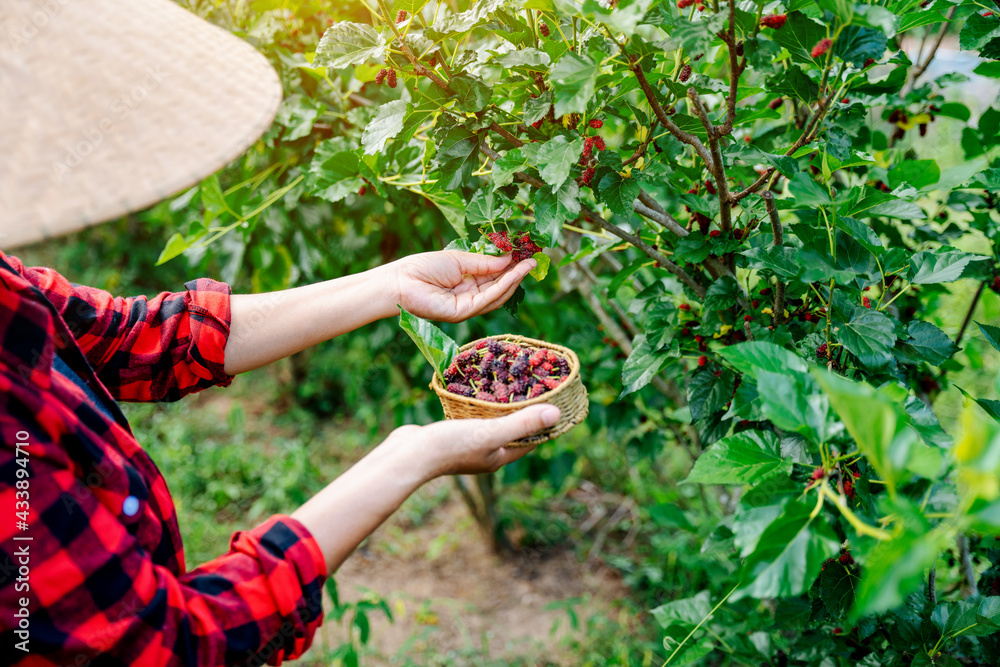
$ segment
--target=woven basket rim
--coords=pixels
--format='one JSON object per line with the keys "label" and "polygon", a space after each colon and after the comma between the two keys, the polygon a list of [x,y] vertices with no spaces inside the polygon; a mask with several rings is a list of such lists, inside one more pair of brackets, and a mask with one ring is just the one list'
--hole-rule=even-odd
{"label": "woven basket rim", "polygon": [[433,375],[431,387],[439,397],[443,397],[477,407],[497,409],[506,406],[512,406],[525,407],[538,404],[549,403],[555,395],[570,387],[572,382],[579,376],[580,364],[578,357],[572,349],[553,343],[514,334],[502,334],[488,336],[471,341],[460,347],[458,351],[462,352],[475,346],[479,341],[491,339],[522,343],[526,342],[532,344],[536,347],[545,347],[563,355],[569,364],[571,372],[557,388],[537,397],[523,401],[504,403],[497,403],[485,401],[471,397],[467,397],[447,391],[436,371]]}

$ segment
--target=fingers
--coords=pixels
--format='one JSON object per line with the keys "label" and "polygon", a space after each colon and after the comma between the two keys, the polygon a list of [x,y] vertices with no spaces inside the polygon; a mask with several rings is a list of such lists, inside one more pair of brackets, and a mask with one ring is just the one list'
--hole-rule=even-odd
{"label": "fingers", "polygon": [[462,274],[473,275],[496,273],[507,267],[511,262],[512,258],[510,255],[492,256],[475,253],[471,253],[458,251],[447,251],[457,262],[460,270]]}
{"label": "fingers", "polygon": [[503,444],[534,434],[543,429],[553,426],[559,421],[561,414],[559,408],[550,404],[543,404],[528,407],[506,416],[491,420],[494,424],[491,436],[495,438],[495,442]]}
{"label": "fingers", "polygon": [[507,300],[524,278],[537,264],[532,258],[521,262],[498,278],[495,282],[473,298],[473,310],[477,312],[484,310],[491,310],[502,304]]}

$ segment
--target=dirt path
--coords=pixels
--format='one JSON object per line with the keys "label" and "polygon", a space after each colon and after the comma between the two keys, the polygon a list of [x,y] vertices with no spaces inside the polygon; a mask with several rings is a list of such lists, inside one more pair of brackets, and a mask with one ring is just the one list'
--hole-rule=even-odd
{"label": "dirt path", "polygon": [[[415,664],[428,664],[422,656],[441,655],[466,656],[456,664],[477,664],[484,659],[520,658],[533,665],[571,664],[560,644],[570,630],[569,617],[563,608],[546,608],[551,604],[581,597],[574,610],[583,624],[592,613],[617,614],[614,602],[627,594],[617,574],[605,567],[587,570],[569,549],[522,553],[505,561],[494,556],[462,503],[450,495],[420,527],[411,527],[398,515],[374,535],[367,548],[353,554],[336,576],[342,599],[358,600],[368,589],[387,599],[397,618],[393,624],[380,617],[373,619],[371,645],[378,654],[365,663],[386,665],[392,656],[409,658]],[[335,644],[345,637],[342,624],[327,628]]]}

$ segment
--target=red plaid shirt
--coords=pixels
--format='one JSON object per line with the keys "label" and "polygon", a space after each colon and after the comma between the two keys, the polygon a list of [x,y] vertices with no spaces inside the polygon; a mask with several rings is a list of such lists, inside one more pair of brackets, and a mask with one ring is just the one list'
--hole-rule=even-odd
{"label": "red plaid shirt", "polygon": [[[124,299],[70,283],[51,269],[28,268],[0,252],[0,665],[173,665],[196,666],[276,664],[303,654],[322,620],[321,593],[326,564],[315,540],[297,520],[278,515],[255,529],[233,535],[229,553],[187,572],[175,508],[164,479],[109,398],[132,401],[169,401],[214,385],[228,385],[232,378],[222,370],[230,318],[228,285],[205,279],[187,283],[187,292]],[[58,347],[58,356],[111,406],[110,415],[95,406],[78,385],[51,368]]]}

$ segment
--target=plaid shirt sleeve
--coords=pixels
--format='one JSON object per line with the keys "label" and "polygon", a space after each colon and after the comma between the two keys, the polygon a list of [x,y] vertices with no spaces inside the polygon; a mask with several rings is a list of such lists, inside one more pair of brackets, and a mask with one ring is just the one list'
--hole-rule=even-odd
{"label": "plaid shirt sleeve", "polygon": [[[14,471],[15,441],[29,441],[31,517],[29,533],[16,533],[13,520],[0,524],[0,560],[15,563],[19,549],[30,549],[30,588],[18,593],[10,578],[0,588],[0,635],[6,651],[14,651],[16,622],[9,624],[21,596],[30,596],[30,664],[114,664],[159,667],[279,664],[302,655],[322,621],[321,596],[325,572],[324,558],[308,531],[291,517],[276,516],[254,529],[233,535],[228,553],[182,575],[160,564],[140,546],[142,510],[132,519],[121,512],[121,499],[108,492],[115,479],[93,488],[84,484],[68,452],[99,447],[84,428],[67,429],[46,407],[38,419],[29,416],[28,406],[9,396],[0,400],[0,470]],[[0,507],[14,508],[16,490],[5,474],[0,483]],[[16,535],[31,535],[31,542],[14,541]],[[118,475],[114,467],[107,467],[105,477]]]}
{"label": "plaid shirt sleeve", "polygon": [[188,394],[214,386],[228,386],[234,377],[224,372],[225,350],[230,324],[230,286],[207,278],[185,283],[187,291],[176,293],[164,292],[149,300],[144,296],[127,298],[115,297],[104,291],[71,283],[53,269],[26,267],[14,257],[7,257],[8,262],[58,309],[81,349],[102,382],[116,399],[126,401],[175,401]]}

